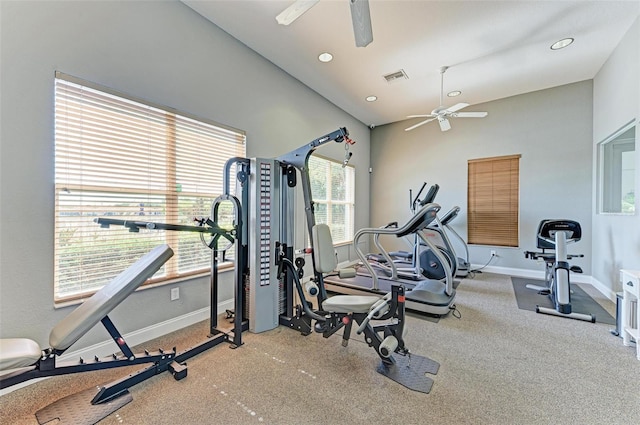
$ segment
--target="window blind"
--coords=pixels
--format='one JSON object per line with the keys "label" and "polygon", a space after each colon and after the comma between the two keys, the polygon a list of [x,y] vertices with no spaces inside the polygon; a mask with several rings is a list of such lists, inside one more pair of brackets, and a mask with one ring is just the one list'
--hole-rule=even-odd
{"label": "window blind", "polygon": [[123,228],[102,229],[92,221],[97,217],[185,224],[193,224],[193,217],[210,215],[210,204],[222,191],[222,170],[227,158],[245,155],[245,133],[198,120],[179,113],[133,100],[64,78],[64,74],[56,74],[55,86],[55,299],[60,300],[81,296],[98,289],[155,245],[168,242],[176,254],[154,277],[152,281],[175,278],[205,271],[210,267],[210,251],[202,245],[198,234],[187,232],[171,232],[148,230],[132,233]]}
{"label": "window blind", "polygon": [[517,247],[519,243],[519,163],[520,155],[468,160],[468,243],[473,244]]}
{"label": "window blind", "polygon": [[355,170],[353,166],[342,167],[342,163],[317,156],[310,156],[309,161],[309,168],[312,197],[315,204],[316,223],[324,223],[329,225],[333,241],[337,244],[352,241],[354,233],[354,210],[355,188]]}

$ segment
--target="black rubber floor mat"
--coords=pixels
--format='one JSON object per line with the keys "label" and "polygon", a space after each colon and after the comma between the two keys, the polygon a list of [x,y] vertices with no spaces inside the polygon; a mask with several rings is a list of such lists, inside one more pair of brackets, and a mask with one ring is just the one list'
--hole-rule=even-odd
{"label": "black rubber floor mat", "polygon": [[[535,311],[537,305],[544,307],[553,308],[553,304],[548,295],[541,295],[536,291],[525,287],[528,283],[540,286],[544,286],[544,282],[539,280],[526,278],[511,277],[513,287],[518,307],[524,310]],[[603,323],[611,325],[616,325],[616,320],[606,310],[577,285],[571,283],[571,299],[572,311],[578,313],[595,315],[597,323]]]}
{"label": "black rubber floor mat", "polygon": [[412,390],[425,393],[429,393],[433,385],[434,380],[426,376],[426,373],[437,374],[439,367],[439,363],[422,356],[412,354],[409,356],[394,355],[396,362],[392,365],[385,365],[382,361],[377,370],[378,372],[406,387]]}
{"label": "black rubber floor mat", "polygon": [[132,401],[132,396],[128,390],[121,394],[121,395],[101,404],[92,405],[91,401],[98,391],[97,387],[85,390],[60,399],[36,412],[36,417],[39,424],[46,424],[52,421],[56,420],[55,424],[61,425],[65,424],[74,425],[92,425],[103,419],[123,406]]}

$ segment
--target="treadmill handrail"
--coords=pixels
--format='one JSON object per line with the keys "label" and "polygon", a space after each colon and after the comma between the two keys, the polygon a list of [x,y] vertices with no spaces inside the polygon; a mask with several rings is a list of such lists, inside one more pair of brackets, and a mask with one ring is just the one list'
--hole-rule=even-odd
{"label": "treadmill handrail", "polygon": [[[404,226],[397,228],[362,228],[355,234],[353,244],[356,252],[360,260],[367,269],[372,277],[373,281],[373,289],[378,290],[378,279],[377,275],[367,260],[365,255],[359,247],[359,239],[366,234],[380,235],[384,234],[389,235],[393,235],[400,237],[410,234],[417,233],[427,227],[437,218],[437,214],[441,208],[439,204],[433,203],[424,205]],[[394,263],[385,249],[380,251],[392,268],[393,272],[393,276],[397,276],[397,272]]]}
{"label": "treadmill handrail", "polygon": [[454,219],[456,218],[460,210],[460,206],[454,206],[440,219],[441,225],[445,226]]}

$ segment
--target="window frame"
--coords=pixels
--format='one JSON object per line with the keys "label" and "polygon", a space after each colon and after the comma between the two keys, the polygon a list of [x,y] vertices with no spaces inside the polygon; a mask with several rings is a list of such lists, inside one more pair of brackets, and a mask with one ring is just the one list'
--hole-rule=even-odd
{"label": "window frame", "polygon": [[[334,246],[346,245],[352,243],[355,233],[355,184],[356,172],[354,165],[348,164],[343,167],[343,162],[320,155],[313,154],[309,159],[309,173],[310,183],[312,187],[312,198],[314,205],[316,224],[325,223],[317,214],[319,205],[326,205],[327,216],[326,223],[330,228]],[[313,174],[311,171],[313,161],[321,161],[327,164],[329,172],[326,176],[327,199],[318,199],[313,193]],[[344,170],[344,179],[351,186],[346,188],[345,193],[345,200],[333,199],[333,187],[331,170],[337,166]],[[338,205],[346,205],[345,220],[345,239],[337,239],[335,230],[332,224],[332,207]]]}
{"label": "window frame", "polygon": [[[56,89],[54,96],[56,104],[54,112],[56,125],[54,140],[56,147],[55,160],[55,189],[54,270],[54,303],[64,303],[89,296],[118,274],[120,270],[100,283],[84,283],[84,279],[69,279],[69,276],[84,275],[84,272],[70,271],[64,279],[65,274],[61,251],[61,234],[67,228],[73,229],[74,223],[67,227],[62,223],[64,214],[75,214],[79,216],[77,233],[84,233],[83,227],[88,227],[85,219],[93,220],[86,216],[85,204],[90,212],[92,205],[85,197],[97,202],[106,196],[121,197],[135,203],[140,196],[140,211],[150,210],[139,214],[146,214],[142,221],[158,221],[170,223],[178,223],[179,211],[185,204],[200,203],[203,214],[209,216],[211,201],[222,193],[222,176],[219,184],[208,181],[202,183],[203,187],[191,188],[199,177],[187,177],[179,184],[176,176],[180,173],[187,173],[195,160],[187,158],[188,154],[175,148],[177,143],[188,147],[198,143],[190,140],[195,132],[210,144],[207,146],[211,149],[211,143],[220,143],[221,151],[230,151],[229,156],[246,156],[246,132],[161,105],[128,95],[94,83],[56,71],[55,76]],[[139,174],[155,182],[163,180],[164,188],[150,187],[140,189],[136,184],[128,187],[120,186],[120,182],[110,185],[106,176],[104,186],[99,180],[97,184],[85,184],[84,179],[76,183],[78,178],[58,175],[65,166],[57,164],[59,160],[64,161],[65,155],[69,158],[74,155],[74,146],[79,146],[82,151],[101,146],[111,154],[112,145],[108,144],[109,136],[98,133],[98,137],[105,138],[92,145],[89,141],[88,131],[85,140],[85,132],[79,137],[72,132],[79,126],[90,125],[84,121],[84,114],[75,114],[72,119],[78,122],[69,124],[58,109],[58,102],[74,104],[72,100],[58,98],[59,83],[61,92],[65,90],[68,83],[69,90],[82,90],[87,89],[98,93],[96,97],[113,98],[114,102],[131,103],[133,108],[142,107],[152,109],[156,116],[164,117],[164,121],[156,119],[155,123],[158,128],[165,128],[164,133],[158,137],[166,142],[160,150],[164,156],[165,166],[156,172],[152,170]],[[203,268],[203,259],[191,259],[189,254],[181,260],[185,263],[180,264],[180,244],[185,243],[184,236],[177,232],[148,230],[139,233],[148,232],[150,241],[169,244],[176,254],[163,267],[161,271],[148,280],[144,285],[164,283],[173,283],[197,276],[204,275],[210,272],[210,264]],[[83,234],[75,243],[80,250],[78,256],[84,255],[84,250],[89,251],[90,246],[97,246],[100,242],[84,243],[87,234]],[[61,206],[62,198],[70,199],[73,195],[80,199],[76,212]],[[105,113],[106,119],[113,119],[117,114],[110,115],[107,106],[101,105],[98,98],[94,109]],[[133,146],[132,149],[145,149],[147,145],[136,145],[135,137],[131,135],[126,140],[127,145]],[[125,228],[119,229],[112,226],[110,230],[100,229],[103,235],[120,232],[125,239]],[[150,198],[163,198],[159,206],[151,206],[146,202]],[[97,159],[92,158],[87,162],[98,168],[102,158]],[[85,166],[83,160],[70,159],[69,162],[78,162],[82,174]],[[106,163],[114,159],[106,158],[104,172],[108,173],[110,165]],[[154,152],[141,153],[150,157],[162,157]],[[142,127],[132,127],[130,131],[149,131]],[[118,112],[118,116],[129,117],[126,112]],[[61,290],[68,281],[72,281],[66,290]],[[187,237],[187,245],[197,243]],[[107,258],[98,258],[98,262],[109,262]],[[199,239],[198,235],[189,233],[189,237]],[[69,142],[63,141],[74,137],[78,139]],[[73,204],[67,200],[68,207],[73,209]],[[144,240],[145,235],[141,235],[136,241]],[[182,184],[188,181],[190,186],[185,188]],[[125,125],[117,131],[127,131]],[[58,152],[59,148],[68,150],[64,153]],[[221,266],[221,268],[231,267],[231,263]],[[79,172],[75,169],[66,173]],[[124,248],[123,256],[128,255]],[[207,251],[206,262],[210,256]],[[97,230],[98,225],[91,223]],[[113,148],[114,152],[118,150],[117,146]],[[194,255],[201,257],[202,253]],[[209,172],[216,173],[216,169]],[[207,133],[210,128],[213,132]],[[217,177],[211,179],[218,181]],[[101,275],[98,280],[103,280]],[[100,153],[94,155],[99,157]],[[119,167],[121,163],[114,166]],[[216,155],[220,155],[216,150]],[[154,175],[158,177],[148,177]],[[134,248],[131,252],[136,252]],[[126,214],[131,215],[130,211]]]}
{"label": "window frame", "polygon": [[[635,174],[635,168],[637,151],[636,147],[637,133],[636,121],[632,120],[597,144],[597,159],[598,163],[597,170],[597,213],[604,215],[635,215],[637,210],[635,196],[636,185]],[[623,203],[625,195],[622,186],[624,169],[623,168],[623,154],[633,151],[632,168],[625,171],[631,171],[631,179],[626,179],[631,185],[634,195],[634,200],[631,206],[632,211],[625,211]]]}

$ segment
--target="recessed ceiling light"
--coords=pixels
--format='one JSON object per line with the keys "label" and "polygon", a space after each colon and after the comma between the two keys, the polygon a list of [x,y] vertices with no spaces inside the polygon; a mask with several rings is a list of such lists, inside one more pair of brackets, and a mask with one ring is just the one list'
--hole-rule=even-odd
{"label": "recessed ceiling light", "polygon": [[328,62],[329,62],[333,59],[333,55],[327,52],[323,52],[318,56],[318,60],[325,63]]}
{"label": "recessed ceiling light", "polygon": [[462,92],[458,90],[454,90],[456,91],[452,91],[447,94],[448,97],[454,97],[458,96],[462,94]]}
{"label": "recessed ceiling light", "polygon": [[377,100],[377,96],[371,95],[372,96],[368,96],[364,99],[368,102],[373,102]]}
{"label": "recessed ceiling light", "polygon": [[566,47],[573,43],[574,39],[572,38],[566,38],[558,41],[553,44],[549,47],[553,50],[558,50]]}

